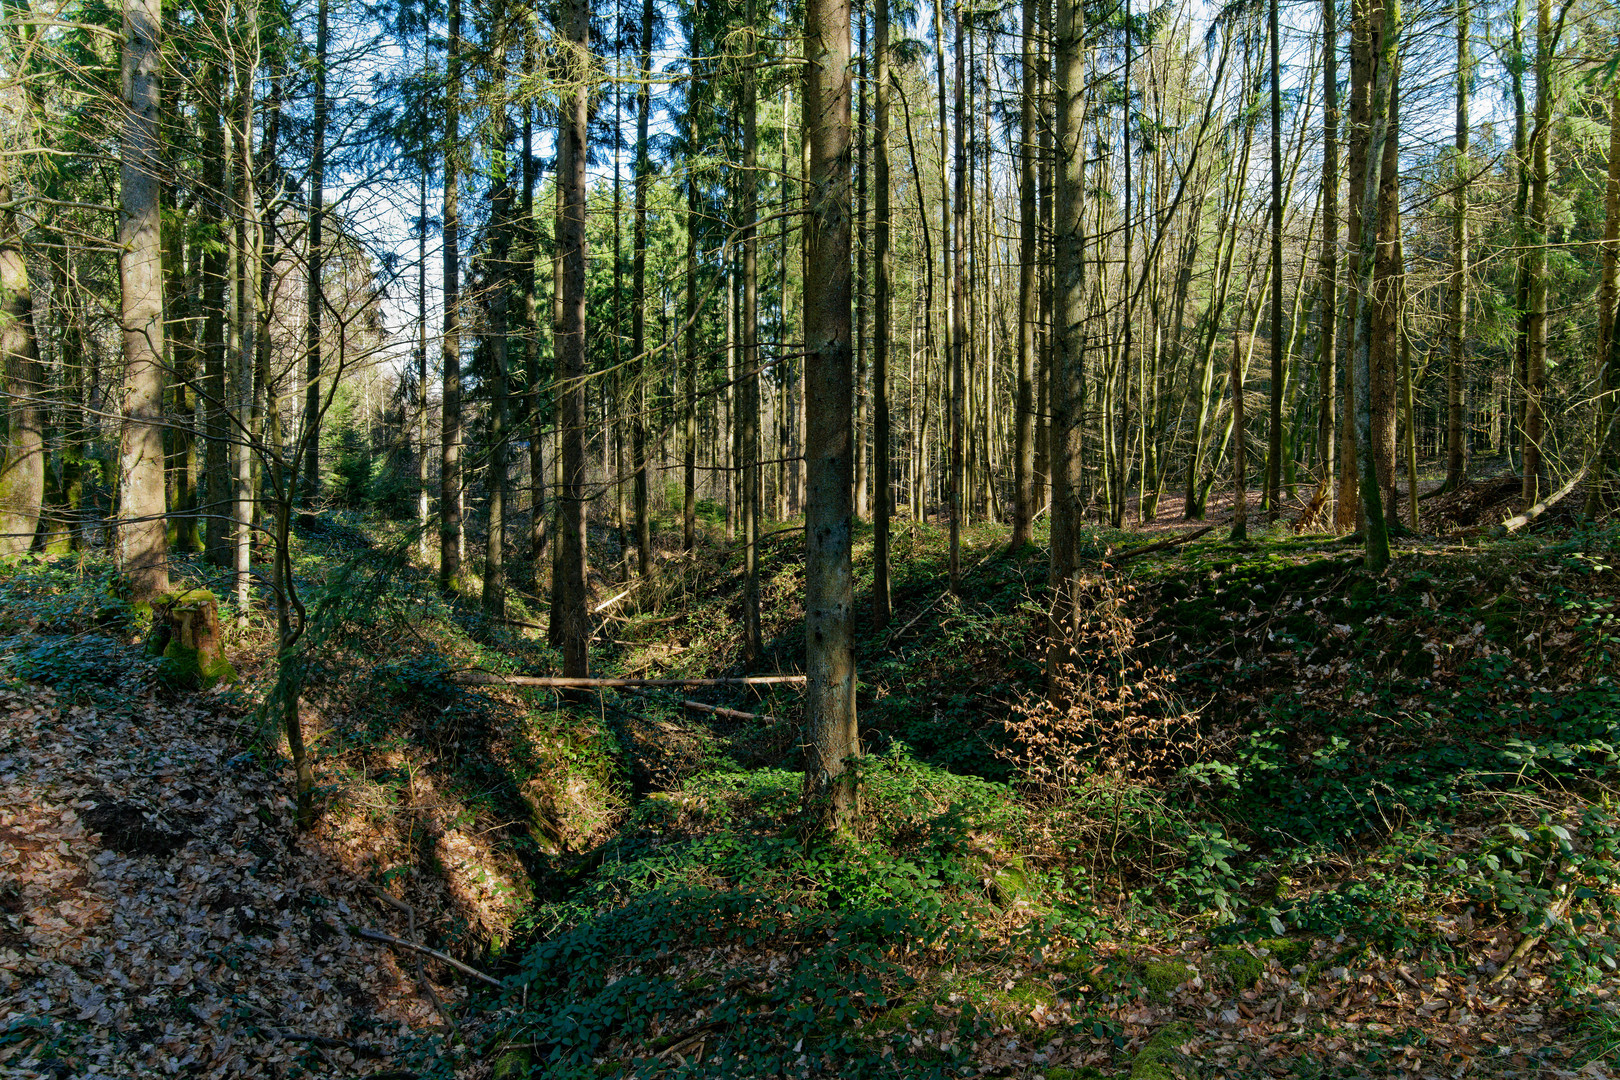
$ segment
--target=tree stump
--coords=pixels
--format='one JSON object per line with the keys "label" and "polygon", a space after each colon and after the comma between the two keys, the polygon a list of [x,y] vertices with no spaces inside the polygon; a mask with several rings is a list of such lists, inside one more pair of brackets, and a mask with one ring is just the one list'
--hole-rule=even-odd
{"label": "tree stump", "polygon": [[222,683],[233,683],[237,677],[234,667],[224,658],[219,629],[217,598],[208,590],[197,589],[171,592],[153,598],[153,632],[150,648],[153,653],[162,657],[160,676],[172,685],[192,689],[207,689]]}

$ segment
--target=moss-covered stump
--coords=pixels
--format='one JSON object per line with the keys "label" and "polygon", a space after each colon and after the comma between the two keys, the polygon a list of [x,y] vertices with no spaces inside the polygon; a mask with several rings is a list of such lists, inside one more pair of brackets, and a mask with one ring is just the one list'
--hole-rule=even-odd
{"label": "moss-covered stump", "polygon": [[149,647],[151,652],[164,658],[160,668],[160,676],[171,685],[192,689],[207,689],[222,683],[234,683],[238,673],[224,656],[219,628],[217,598],[209,590],[195,589],[171,592],[154,598],[152,605],[153,627]]}

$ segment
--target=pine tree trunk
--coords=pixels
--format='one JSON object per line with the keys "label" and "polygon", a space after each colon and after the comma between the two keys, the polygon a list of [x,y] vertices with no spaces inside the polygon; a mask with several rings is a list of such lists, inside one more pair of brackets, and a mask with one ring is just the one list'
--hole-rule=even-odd
{"label": "pine tree trunk", "polygon": [[854,473],[854,504],[856,517],[861,520],[869,520],[867,429],[868,425],[867,362],[868,218],[867,189],[868,146],[867,129],[868,35],[865,1],[855,0],[855,20],[859,27],[857,59],[857,107],[854,120],[854,136],[856,141],[855,244],[856,277],[854,291],[855,402]]}
{"label": "pine tree trunk", "polygon": [[168,577],[163,432],[163,375],[164,337],[160,222],[159,89],[161,6],[157,0],[125,0],[123,11],[122,81],[124,110],[121,153],[121,207],[119,227],[122,342],[125,374],[121,408],[118,551],[119,568],[129,577],[134,601],[145,602],[168,589]]}
{"label": "pine tree trunk", "polygon": [[966,213],[968,157],[965,134],[966,111],[965,32],[961,2],[957,0],[954,7],[955,39],[954,178],[952,220],[950,301],[951,309],[949,427],[950,540],[949,561],[950,590],[956,594],[960,589],[960,558],[961,530],[964,511],[964,470],[966,347]]}
{"label": "pine tree trunk", "polygon": [[1466,333],[1469,264],[1468,260],[1469,158],[1470,124],[1469,90],[1473,72],[1470,54],[1470,0],[1457,0],[1455,7],[1457,72],[1455,89],[1456,103],[1453,213],[1452,217],[1451,270],[1448,322],[1449,351],[1447,373],[1447,472],[1443,490],[1455,490],[1465,482],[1467,469],[1467,447],[1465,439]]}
{"label": "pine tree trunk", "polygon": [[758,337],[758,245],[756,224],[758,213],[758,173],[756,40],[751,34],[755,25],[755,5],[749,0],[744,18],[750,44],[742,80],[743,157],[741,183],[742,302],[739,314],[741,383],[741,401],[739,419],[742,524],[745,549],[745,591],[744,600],[745,658],[751,662],[762,653],[758,552],[761,494],[761,473],[759,458],[761,406]]}
{"label": "pine tree trunk", "polygon": [[[0,419],[5,436],[0,446],[0,557],[22,554],[30,549],[39,523],[44,497],[46,453],[44,434],[45,376],[39,357],[28,268],[14,210],[0,211],[0,376],[6,401]],[[9,186],[0,186],[0,203],[10,203],[12,193]]]}
{"label": "pine tree trunk", "polygon": [[555,227],[560,258],[559,316],[554,337],[557,368],[562,485],[559,491],[557,579],[551,618],[557,626],[566,676],[588,676],[587,555],[586,468],[586,280],[587,149],[591,67],[589,51],[590,15],[587,0],[570,0],[564,9],[561,27],[568,52],[559,129],[557,174],[560,203]]}
{"label": "pine tree trunk", "polygon": [[1283,320],[1283,271],[1282,124],[1280,78],[1280,31],[1278,15],[1278,0],[1269,0],[1267,16],[1270,53],[1271,245],[1272,276],[1271,285],[1270,352],[1271,385],[1270,389],[1265,494],[1268,521],[1275,521],[1279,513],[1283,444],[1284,341]]}
{"label": "pine tree trunk", "polygon": [[[511,246],[513,193],[508,159],[509,123],[504,86],[498,74],[490,107],[490,142],[487,156],[492,170],[489,229],[490,293],[488,304],[489,411],[488,424],[489,459],[486,485],[488,494],[486,544],[481,596],[482,612],[494,619],[504,618],[506,610],[506,573],[504,561],[509,475],[508,449],[509,369],[508,323],[512,279]],[[493,32],[497,48],[504,52],[507,27],[502,19]]]}
{"label": "pine tree trunk", "polygon": [[461,508],[461,382],[459,288],[459,138],[461,63],[461,0],[449,0],[445,113],[442,225],[442,291],[444,307],[441,347],[442,379],[441,424],[439,587],[448,594],[458,592],[461,586],[462,513]]}
{"label": "pine tree trunk", "polygon": [[696,467],[698,430],[697,419],[698,310],[698,225],[701,205],[696,174],[687,179],[686,254],[684,381],[683,498],[683,552],[695,549],[697,472]]}
{"label": "pine tree trunk", "polygon": [[805,622],[807,684],[804,721],[807,735],[806,794],[831,828],[844,829],[859,812],[858,792],[847,762],[860,754],[855,691],[852,549],[853,412],[850,255],[851,237],[851,70],[849,0],[806,0],[803,126],[809,151],[805,299],[806,449],[809,485],[806,515]]}
{"label": "pine tree trunk", "polygon": [[1602,252],[1599,294],[1599,346],[1597,361],[1600,395],[1597,416],[1594,477],[1586,509],[1588,517],[1594,517],[1611,505],[1607,485],[1615,467],[1616,449],[1620,442],[1614,430],[1615,396],[1620,387],[1620,328],[1617,324],[1617,268],[1620,264],[1620,80],[1616,80],[1610,103],[1610,146],[1606,189],[1604,243]]}
{"label": "pine tree trunk", "polygon": [[1038,0],[1023,0],[1021,48],[1022,85],[1019,131],[1019,291],[1014,448],[1013,515],[1009,549],[1016,552],[1031,542],[1037,502],[1035,492],[1035,376],[1039,311],[1037,175],[1036,162],[1038,97],[1041,53],[1038,38]]}
{"label": "pine tree trunk", "polygon": [[641,19],[640,54],[641,79],[637,99],[637,135],[635,168],[632,289],[632,349],[637,393],[632,432],[635,532],[639,574],[645,578],[652,573],[645,386],[650,375],[645,356],[646,338],[647,199],[651,176],[649,145],[650,93],[653,26],[655,16],[653,0],[643,0]]}
{"label": "pine tree trunk", "polygon": [[1082,144],[1085,115],[1084,0],[1057,0],[1054,46],[1055,146],[1057,169],[1055,179],[1053,321],[1050,454],[1053,492],[1050,558],[1052,620],[1046,672],[1048,694],[1056,694],[1062,666],[1068,661],[1076,602],[1077,540],[1082,521],[1079,499],[1079,447],[1085,307],[1084,153]]}
{"label": "pine tree trunk", "polygon": [[1337,12],[1338,0],[1323,0],[1322,16],[1323,92],[1323,117],[1322,240],[1319,264],[1321,321],[1318,361],[1318,389],[1320,397],[1317,435],[1320,457],[1318,497],[1325,505],[1329,500],[1335,477],[1338,302],[1339,186],[1340,180],[1339,154],[1338,43]]}
{"label": "pine tree trunk", "polygon": [[875,111],[872,138],[874,159],[875,215],[873,226],[875,281],[873,355],[873,477],[874,577],[872,589],[872,620],[875,627],[884,627],[892,617],[890,586],[890,519],[892,515],[892,485],[890,451],[889,359],[891,330],[890,175],[889,146],[890,74],[889,45],[890,35],[889,0],[875,0]]}
{"label": "pine tree trunk", "polygon": [[308,229],[306,245],[306,284],[305,393],[301,503],[307,511],[312,510],[320,488],[320,453],[322,350],[324,231],[325,207],[324,203],[325,147],[329,105],[327,93],[328,0],[318,0],[314,66],[314,105],[312,127],[313,146],[307,199]]}
{"label": "pine tree trunk", "polygon": [[1387,134],[1401,17],[1400,0],[1386,0],[1381,27],[1368,27],[1377,39],[1368,41],[1367,62],[1360,71],[1370,85],[1366,91],[1368,125],[1366,141],[1366,170],[1358,196],[1361,224],[1356,270],[1358,295],[1364,299],[1357,307],[1352,343],[1359,484],[1364,517],[1366,564],[1373,572],[1380,572],[1390,563],[1389,543],[1375,451],[1371,398],[1373,313],[1372,292],[1379,237],[1379,212],[1382,186],[1380,172],[1373,164],[1382,159]]}
{"label": "pine tree trunk", "polygon": [[1531,185],[1527,245],[1528,307],[1522,500],[1525,507],[1533,506],[1547,490],[1546,475],[1542,444],[1545,434],[1544,402],[1547,359],[1547,322],[1548,308],[1547,251],[1549,224],[1549,175],[1548,146],[1552,133],[1552,99],[1553,25],[1550,0],[1538,0],[1538,29],[1536,51],[1536,91],[1534,125],[1531,137]]}

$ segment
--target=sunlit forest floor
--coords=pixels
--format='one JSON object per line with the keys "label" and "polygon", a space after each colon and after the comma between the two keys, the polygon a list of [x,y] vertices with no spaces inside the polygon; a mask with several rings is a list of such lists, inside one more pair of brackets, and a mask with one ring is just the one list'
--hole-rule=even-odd
{"label": "sunlit forest floor", "polygon": [[[142,645],[146,629],[99,556],[28,560],[0,569],[0,1072],[7,1076],[548,1077],[672,1076],[1605,1077],[1620,1045],[1617,953],[1620,527],[1578,523],[1575,496],[1522,534],[1493,537],[1508,480],[1421,502],[1424,521],[1384,576],[1365,574],[1355,545],[1251,516],[1252,542],[1231,546],[1223,529],[1137,557],[1144,532],[1087,532],[1088,608],[1057,709],[1039,703],[1046,595],[1045,549],[1008,553],[1001,527],[968,529],[961,595],[949,595],[943,531],[895,523],[893,622],[858,634],[864,811],[857,834],[828,840],[810,828],[800,801],[798,688],[603,691],[571,704],[546,691],[464,686],[466,672],[553,673],[544,604],[520,581],[505,623],[440,597],[402,525],[330,512],[301,528],[295,556],[311,622],[302,716],[317,758],[319,823],[296,832],[284,741],[261,705],[279,674],[262,612],[230,640],[241,683],[206,692],[177,689]],[[626,584],[614,529],[594,527],[592,587],[597,614],[594,672],[682,677],[798,670],[803,652],[799,534],[764,542],[764,656],[742,663],[741,554],[711,515],[698,552],[683,556],[675,523],[660,521],[655,579]],[[870,533],[862,531],[855,561],[862,618],[871,584]],[[227,591],[211,568],[182,559],[175,579]],[[1160,521],[1190,530],[1167,500]]]}

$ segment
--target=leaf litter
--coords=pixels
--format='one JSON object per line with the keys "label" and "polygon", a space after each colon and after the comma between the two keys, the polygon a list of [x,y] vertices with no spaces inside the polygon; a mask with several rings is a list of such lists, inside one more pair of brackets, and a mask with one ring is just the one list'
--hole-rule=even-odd
{"label": "leaf litter", "polygon": [[[355,860],[326,835],[297,837],[286,780],[243,751],[243,728],[207,694],[175,701],[150,692],[134,709],[117,711],[60,703],[47,687],[0,691],[0,1075],[16,1078],[175,1075],[203,1077],[410,1076],[393,1068],[404,1039],[441,1027],[437,1001],[452,1006],[466,997],[458,976],[432,960],[424,967],[358,935],[358,928],[375,928],[407,940],[416,929],[406,906],[380,903],[369,885],[344,868]],[[431,969],[444,983],[421,982]]]}

